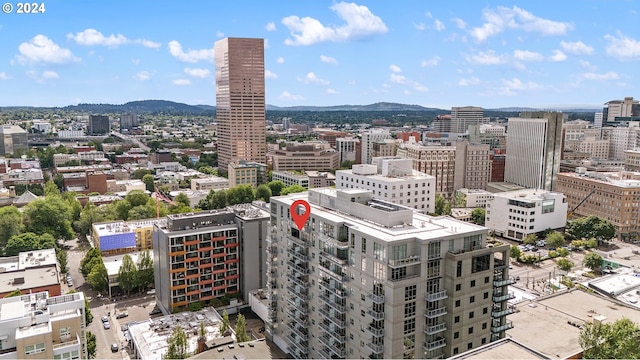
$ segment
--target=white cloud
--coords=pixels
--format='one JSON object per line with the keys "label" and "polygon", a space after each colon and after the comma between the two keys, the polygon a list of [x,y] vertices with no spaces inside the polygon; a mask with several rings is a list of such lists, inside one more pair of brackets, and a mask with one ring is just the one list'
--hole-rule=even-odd
{"label": "white cloud", "polygon": [[414,24],[414,28],[421,31],[426,29],[426,25],[423,23],[417,23],[419,24]]}
{"label": "white cloud", "polygon": [[482,26],[471,29],[470,34],[478,41],[483,41],[502,32],[506,29],[518,29],[529,32],[537,32],[546,35],[563,35],[569,30],[573,29],[573,25],[569,23],[555,21],[538,17],[527,11],[516,6],[509,8],[501,6],[494,9],[487,9],[483,10],[483,17],[486,22]]}
{"label": "white cloud", "polygon": [[33,70],[29,70],[28,72],[27,70],[27,75],[39,83],[43,83],[47,80],[55,79],[59,78],[59,75],[54,71],[45,71],[41,73],[36,72],[38,71]]}
{"label": "white cloud", "polygon": [[5,73],[7,72],[0,72],[0,80],[7,80],[11,78]]}
{"label": "white cloud", "polygon": [[270,22],[266,24],[265,29],[268,31],[277,31],[276,26],[274,22]]}
{"label": "white cloud", "polygon": [[626,36],[618,32],[615,36],[608,34],[603,37],[610,43],[606,47],[606,54],[619,59],[620,60],[627,60],[640,58],[640,42],[632,38]]}
{"label": "white cloud", "polygon": [[534,82],[528,81],[530,82],[524,82],[517,78],[514,78],[510,80],[502,80],[503,85],[499,90],[499,94],[504,95],[509,95],[507,96],[515,95],[517,91],[527,91],[538,90],[543,88],[542,86]]}
{"label": "white cloud", "polygon": [[138,39],[134,41],[139,44],[140,44],[145,47],[155,49],[159,49],[161,46],[161,44],[150,40],[142,39]]}
{"label": "white cloud", "polygon": [[542,61],[545,57],[541,54],[536,52],[532,52],[527,50],[515,50],[514,53],[514,58],[523,61]]}
{"label": "white cloud", "polygon": [[146,71],[140,71],[134,75],[134,79],[135,79],[139,81],[149,81],[152,76],[150,72]]}
{"label": "white cloud", "polygon": [[548,59],[554,62],[561,62],[566,60],[567,58],[567,56],[561,51],[556,49],[556,50],[553,51],[553,55]]}
{"label": "white cloud", "polygon": [[582,77],[589,80],[614,80],[619,78],[618,74],[614,72],[607,72],[605,73],[586,73],[582,74]]}
{"label": "white cloud", "polygon": [[431,13],[430,12],[426,12],[425,15],[427,18],[432,18],[433,17]]}
{"label": "white cloud", "polygon": [[401,68],[399,66],[392,64],[393,65],[389,65],[391,66],[389,67],[392,72],[397,73],[398,73],[402,72]]}
{"label": "white cloud", "polygon": [[436,31],[441,32],[439,31],[445,30],[445,26],[443,22],[438,19],[437,18],[434,22],[434,26]]}
{"label": "white cloud", "polygon": [[204,78],[208,77],[210,74],[210,70],[205,68],[190,68],[188,67],[184,69],[184,72],[188,75],[193,77]]}
{"label": "white cloud", "polygon": [[461,86],[468,86],[477,85],[480,83],[480,79],[479,79],[476,77],[472,77],[470,78],[463,78],[459,80],[458,85]]}
{"label": "white cloud", "polygon": [[505,63],[507,61],[503,55],[496,55],[493,50],[489,50],[485,52],[480,52],[466,57],[467,62],[480,65],[493,65]]}
{"label": "white cloud", "polygon": [[264,48],[266,49],[270,48],[270,44],[268,39],[264,39]]}
{"label": "white cloud", "polygon": [[434,57],[430,59],[424,60],[421,63],[421,67],[434,67],[438,65],[439,65],[440,59],[439,55]]}
{"label": "white cloud", "polygon": [[580,59],[579,62],[579,63],[582,67],[591,71],[594,71],[596,68],[596,66],[594,66],[588,61]]}
{"label": "white cloud", "polygon": [[172,81],[173,84],[179,86],[184,86],[192,84],[190,80],[185,78],[186,79],[176,79]]}
{"label": "white cloud", "polygon": [[75,41],[78,45],[91,46],[98,45],[102,46],[115,47],[128,43],[130,41],[125,36],[121,34],[105,36],[100,32],[95,29],[89,28],[81,32],[76,33],[75,35],[71,33],[67,35],[67,38]]}
{"label": "white cloud", "polygon": [[279,97],[279,98],[284,100],[297,101],[302,100],[305,98],[300,95],[296,95],[292,94],[287,91],[283,91]]}
{"label": "white cloud", "polygon": [[283,18],[282,23],[290,30],[290,37],[285,40],[285,45],[310,45],[329,41],[333,42],[346,41],[370,37],[379,34],[386,33],[388,29],[380,17],[374,15],[367,7],[351,3],[340,2],[331,6],[330,9],[337,13],[338,17],[347,23],[341,26],[326,26],[316,19],[309,17],[305,17],[301,18],[294,15]]}
{"label": "white cloud", "polygon": [[274,79],[276,79],[277,78],[277,74],[272,72],[269,70],[265,70],[265,78]]}
{"label": "white cloud", "polygon": [[282,57],[278,57],[276,61],[279,64],[283,64],[285,61],[286,60]]}
{"label": "white cloud", "polygon": [[564,50],[569,53],[579,55],[591,55],[594,51],[593,47],[587,45],[581,41],[573,42],[569,42],[561,41],[560,44],[563,49]]}
{"label": "white cloud", "polygon": [[138,59],[133,59],[131,60],[132,64],[136,66],[140,64],[140,60]]}
{"label": "white cloud", "polygon": [[218,38],[222,38],[226,36],[225,35],[224,32],[218,31],[217,30],[216,35]]}
{"label": "white cloud", "polygon": [[39,62],[48,63],[55,63],[60,64],[80,61],[80,59],[74,56],[69,49],[62,48],[44,35],[39,34],[29,41],[21,43],[18,48],[20,54],[15,57],[21,64],[30,63],[35,63]]}
{"label": "white cloud", "polygon": [[393,72],[390,76],[389,80],[394,83],[403,84],[409,84],[409,82],[405,76],[403,75],[397,74],[393,74]]}
{"label": "white cloud", "polygon": [[338,62],[335,58],[323,55],[320,55],[320,60],[325,63],[327,63],[338,64]]}
{"label": "white cloud", "polygon": [[465,29],[467,25],[467,23],[463,20],[459,18],[455,18],[451,20],[451,21],[455,23],[457,28],[461,29]]}
{"label": "white cloud", "polygon": [[336,94],[338,93],[335,89],[329,88],[325,91],[329,94]]}
{"label": "white cloud", "polygon": [[179,61],[193,63],[204,60],[209,61],[214,61],[214,49],[204,49],[196,50],[188,49],[187,52],[184,52],[181,45],[178,41],[173,40],[168,43],[169,50],[170,54],[179,60]]}
{"label": "white cloud", "polygon": [[314,72],[310,72],[303,78],[298,78],[298,80],[306,84],[315,84],[328,85],[330,82],[326,80],[320,78],[316,76]]}
{"label": "white cloud", "polygon": [[418,83],[414,83],[413,87],[414,89],[415,90],[421,92],[427,92],[428,90],[428,88],[427,87],[422,85]]}

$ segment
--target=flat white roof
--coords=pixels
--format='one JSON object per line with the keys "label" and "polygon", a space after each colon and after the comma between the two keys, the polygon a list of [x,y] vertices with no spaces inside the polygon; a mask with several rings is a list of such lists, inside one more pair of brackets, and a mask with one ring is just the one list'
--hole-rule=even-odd
{"label": "flat white roof", "polygon": [[398,176],[385,176],[378,174],[367,175],[357,174],[353,174],[353,170],[340,170],[335,173],[338,175],[345,174],[358,177],[381,181],[382,182],[405,182],[409,180],[435,180],[434,176],[414,170],[412,170],[412,174],[408,175]]}
{"label": "flat white roof", "polygon": [[[104,256],[103,261],[106,268],[109,276],[113,276],[118,275],[120,267],[121,267],[124,256],[129,255],[132,259],[135,264],[137,264],[138,258],[141,252],[131,252],[131,253],[115,255],[111,256]],[[151,258],[153,258],[153,251],[149,249]]]}
{"label": "flat white roof", "polygon": [[616,274],[613,275],[594,280],[590,282],[591,286],[596,288],[603,292],[614,296],[625,292],[633,288],[640,286],[640,278],[632,275],[624,274]]}
{"label": "flat white roof", "polygon": [[537,201],[546,199],[545,195],[551,196],[558,195],[562,195],[564,194],[538,189],[521,189],[523,190],[518,190],[496,193],[494,193],[494,197],[498,197],[502,198],[519,200],[524,201]]}
{"label": "flat white roof", "polygon": [[12,302],[0,304],[0,320],[5,320],[24,317],[25,311],[25,307],[23,301],[16,301]]}
{"label": "flat white roof", "polygon": [[119,233],[127,233],[132,232],[136,229],[143,227],[152,227],[156,224],[162,225],[166,223],[166,216],[165,218],[155,219],[157,218],[148,219],[144,219],[126,222],[122,221],[99,223],[94,224],[93,227],[98,236],[104,236],[111,235]]}

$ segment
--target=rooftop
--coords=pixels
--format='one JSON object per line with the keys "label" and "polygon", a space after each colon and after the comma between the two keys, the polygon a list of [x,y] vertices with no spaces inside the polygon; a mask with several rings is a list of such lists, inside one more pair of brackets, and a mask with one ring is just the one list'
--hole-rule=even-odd
{"label": "rooftop", "polygon": [[0,286],[1,292],[10,292],[17,289],[31,289],[49,286],[59,284],[59,280],[57,268],[55,264],[44,267],[41,267],[22,269],[10,272],[6,272],[0,273]]}
{"label": "rooftop", "polygon": [[488,183],[487,184],[487,189],[491,189],[496,191],[490,191],[493,192],[504,192],[518,190],[524,189],[524,187],[519,185],[507,182],[490,182]]}
{"label": "rooftop", "polygon": [[[156,219],[155,217],[150,219],[146,219],[130,221],[121,221],[109,222],[97,223],[93,224],[93,228],[99,237],[121,233],[133,232],[135,229],[143,227],[152,227],[156,224],[161,226],[166,224],[167,219],[165,218]],[[121,198],[118,195],[117,199]]]}
{"label": "rooftop", "polygon": [[[122,261],[125,256],[128,255],[131,257],[134,264],[137,264],[138,258],[141,252],[130,252],[132,253],[114,255],[110,256],[103,256],[103,262],[107,270],[107,274],[110,276],[115,276],[119,274],[119,270],[122,264]],[[153,254],[152,250],[148,250],[150,251],[150,255],[153,259]]]}
{"label": "rooftop", "polygon": [[519,342],[511,338],[504,338],[499,340],[465,352],[461,354],[448,358],[452,360],[465,359],[485,359],[489,360],[510,359],[550,359],[550,357],[544,354],[526,346]]}
{"label": "rooftop", "polygon": [[28,132],[19,126],[9,125],[3,125],[1,126],[0,127],[0,133],[7,134],[25,134]]}
{"label": "rooftop", "polygon": [[574,178],[581,178],[588,181],[592,181],[598,183],[610,185],[623,188],[635,188],[640,187],[640,172],[619,171],[621,172],[597,172],[575,173],[560,173],[559,176],[566,176]]}
{"label": "rooftop", "polygon": [[190,359],[237,359],[241,360],[246,359],[278,359],[285,358],[286,354],[282,353],[275,345],[270,345],[266,340],[258,340],[245,343],[239,343],[218,346],[196,355],[189,358]]}
{"label": "rooftop", "polygon": [[517,190],[504,192],[494,193],[494,198],[516,199],[520,201],[530,201],[530,202],[543,200],[555,195],[562,195],[564,194],[538,189],[523,189]]}

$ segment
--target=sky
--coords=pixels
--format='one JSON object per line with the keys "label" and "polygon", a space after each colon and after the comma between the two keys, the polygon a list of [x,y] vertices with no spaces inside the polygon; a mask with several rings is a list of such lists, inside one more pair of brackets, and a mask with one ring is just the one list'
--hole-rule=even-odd
{"label": "sky", "polygon": [[265,39],[266,103],[278,106],[364,104],[394,102],[447,109],[454,106],[562,108],[577,107],[597,108],[607,101],[638,95],[640,75],[640,3],[636,1],[436,1],[415,0],[358,2],[273,0],[269,1],[191,1],[111,0],[99,1],[45,0],[43,13],[17,13],[17,2],[4,3],[0,17],[0,106],[63,106],[81,103],[105,103],[120,104],[135,100],[158,99],[187,103],[215,105],[214,42],[225,37],[252,37]]}

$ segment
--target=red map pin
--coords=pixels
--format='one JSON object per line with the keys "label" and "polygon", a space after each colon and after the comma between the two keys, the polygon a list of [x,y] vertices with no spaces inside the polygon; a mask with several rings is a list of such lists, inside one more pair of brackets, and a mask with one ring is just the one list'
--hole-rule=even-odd
{"label": "red map pin", "polygon": [[[310,206],[308,202],[304,200],[295,200],[290,207],[291,216],[296,225],[298,230],[302,230],[308,219],[310,215],[311,210]],[[302,214],[298,214],[297,209],[298,205],[303,205],[305,208],[305,212]]]}

